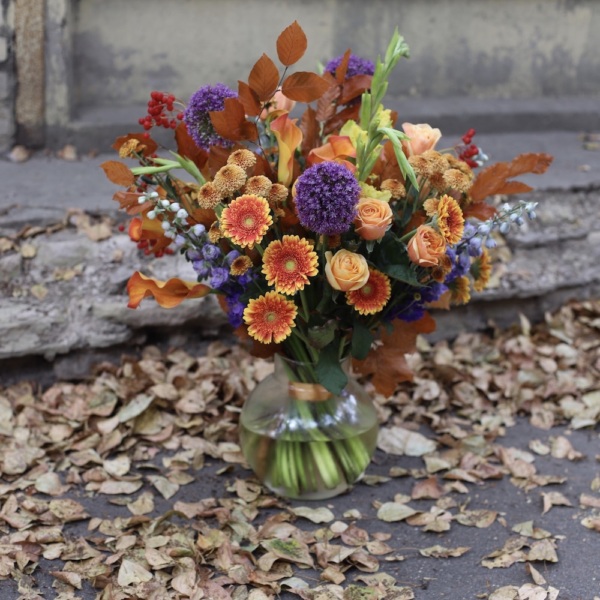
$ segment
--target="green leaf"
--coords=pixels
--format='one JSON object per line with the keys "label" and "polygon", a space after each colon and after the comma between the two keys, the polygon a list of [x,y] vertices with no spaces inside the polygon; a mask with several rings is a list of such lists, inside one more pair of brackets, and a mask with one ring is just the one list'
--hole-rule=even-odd
{"label": "green leaf", "polygon": [[392,264],[384,267],[382,271],[393,279],[404,282],[417,287],[423,287],[419,281],[414,270],[409,265],[399,264]]}
{"label": "green leaf", "polygon": [[408,178],[416,189],[419,189],[415,174],[402,149],[400,139],[400,132],[388,127],[384,127],[379,129],[392,143],[395,155],[403,175]]}
{"label": "green leaf", "polygon": [[311,343],[315,348],[320,349],[328,345],[333,341],[337,327],[335,320],[331,320],[320,326],[315,326],[308,329],[308,337]]}
{"label": "green leaf", "polygon": [[322,297],[317,306],[315,311],[321,314],[325,314],[328,305],[332,299],[333,295],[333,288],[326,282],[323,287]]}
{"label": "green leaf", "polygon": [[371,347],[374,337],[370,330],[360,320],[355,320],[353,324],[353,330],[351,344],[351,355],[358,360],[364,360],[367,356]]}
{"label": "green leaf", "polygon": [[327,390],[336,395],[340,394],[346,385],[348,380],[347,376],[341,367],[338,355],[338,345],[335,340],[330,344],[321,350],[316,367],[316,371],[320,384],[324,386]]}

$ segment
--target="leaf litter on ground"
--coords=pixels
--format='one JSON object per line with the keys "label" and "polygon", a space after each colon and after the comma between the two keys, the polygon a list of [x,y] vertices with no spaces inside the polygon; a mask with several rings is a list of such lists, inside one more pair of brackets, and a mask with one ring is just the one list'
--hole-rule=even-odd
{"label": "leaf litter on ground", "polygon": [[[514,524],[512,516],[477,504],[477,486],[504,478],[524,492],[568,482],[566,477],[538,473],[540,456],[557,461],[580,461],[586,458],[569,440],[567,431],[596,426],[600,418],[600,302],[570,303],[535,327],[522,318],[520,329],[485,334],[461,334],[453,343],[420,341],[420,353],[407,358],[416,378],[388,398],[374,397],[383,428],[378,443],[381,456],[396,457],[386,476],[368,472],[365,483],[377,487],[372,509],[338,511],[334,500],[315,506],[295,506],[266,491],[247,469],[237,442],[237,420],[245,396],[273,367],[266,361],[252,358],[240,348],[213,342],[205,356],[193,357],[181,349],[165,353],[147,346],[140,357],[124,357],[120,365],[102,364],[86,383],[58,382],[43,391],[26,380],[0,390],[0,537],[0,579],[17,581],[20,598],[43,598],[37,584],[42,560],[50,561],[56,597],[77,599],[82,589],[93,589],[97,599],[166,598],[260,600],[286,593],[303,598],[414,598],[418,585],[384,572],[391,565],[420,560],[459,560],[471,547],[431,543],[429,535],[446,536],[457,526],[505,532],[503,546],[477,560],[490,570],[525,563],[532,581],[486,593],[490,600],[555,598],[557,592],[533,565],[558,562],[562,538],[528,522]],[[540,516],[558,506],[592,532],[600,532],[600,475],[591,474],[588,492],[570,497],[555,489],[540,492]],[[524,415],[540,433],[526,448],[503,444],[505,433]],[[423,547],[403,548],[400,528],[419,528]],[[185,490],[197,481],[215,493],[199,499]],[[402,477],[405,493],[389,493],[387,488]],[[551,428],[561,424],[569,427],[564,435],[552,435]],[[117,512],[102,510],[111,503]]]}

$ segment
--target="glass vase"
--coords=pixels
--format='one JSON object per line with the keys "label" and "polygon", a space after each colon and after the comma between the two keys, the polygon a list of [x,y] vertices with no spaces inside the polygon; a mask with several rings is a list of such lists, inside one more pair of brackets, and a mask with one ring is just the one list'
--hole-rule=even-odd
{"label": "glass vase", "polygon": [[369,395],[350,372],[350,359],[346,360],[342,365],[348,377],[348,382],[340,394],[333,394],[314,381],[314,369],[309,365],[292,361],[276,354],[274,372],[257,385],[245,402],[240,417],[240,442],[242,451],[248,463],[262,483],[275,493],[286,498],[306,500],[321,500],[333,497],[347,491],[364,473],[374,453],[379,429],[377,415]]}

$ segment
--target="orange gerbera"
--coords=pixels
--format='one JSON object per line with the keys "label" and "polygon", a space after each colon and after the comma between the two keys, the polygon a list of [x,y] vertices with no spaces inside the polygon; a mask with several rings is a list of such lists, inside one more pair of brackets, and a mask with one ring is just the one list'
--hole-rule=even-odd
{"label": "orange gerbera", "polygon": [[275,291],[270,291],[263,296],[250,300],[244,311],[243,316],[245,322],[248,326],[248,332],[251,337],[262,343],[267,344],[272,342],[279,343],[286,339],[291,333],[297,311],[295,303]]}
{"label": "orange gerbera", "polygon": [[453,280],[449,285],[451,296],[451,302],[454,304],[467,304],[470,299],[470,282],[468,277],[462,276]]}
{"label": "orange gerbera", "polygon": [[263,266],[262,271],[266,276],[268,283],[274,286],[276,291],[280,293],[293,295],[298,291],[303,289],[308,282],[308,277],[318,274],[318,257],[312,246],[307,240],[295,235],[285,235],[282,239],[271,242],[263,254]]}
{"label": "orange gerbera", "polygon": [[488,250],[484,248],[481,256],[474,260],[473,264],[471,266],[471,273],[474,279],[474,289],[478,292],[482,291],[487,285],[490,279],[492,267],[490,256]]}
{"label": "orange gerbera", "polygon": [[247,272],[249,268],[251,268],[253,263],[249,257],[245,255],[241,255],[233,260],[230,267],[230,273],[235,276],[240,276]]}
{"label": "orange gerbera", "polygon": [[374,314],[381,311],[391,296],[391,286],[389,278],[384,274],[374,269],[369,268],[369,277],[365,285],[358,289],[346,293],[347,303],[353,306],[360,314],[365,315]]}
{"label": "orange gerbera", "polygon": [[448,195],[443,195],[439,200],[437,207],[437,225],[440,232],[448,244],[455,244],[459,242],[463,236],[465,220],[459,204],[455,199]]}
{"label": "orange gerbera", "polygon": [[242,247],[253,247],[255,243],[259,243],[272,223],[272,218],[270,214],[269,204],[265,198],[250,194],[245,194],[233,200],[221,213],[220,226],[222,233],[236,244]]}

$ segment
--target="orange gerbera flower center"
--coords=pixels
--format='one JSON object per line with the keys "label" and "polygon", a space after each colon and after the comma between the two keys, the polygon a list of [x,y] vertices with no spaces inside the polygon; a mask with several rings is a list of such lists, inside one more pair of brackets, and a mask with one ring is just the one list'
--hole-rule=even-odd
{"label": "orange gerbera flower center", "polygon": [[280,240],[275,240],[268,245],[263,255],[263,266],[262,271],[266,276],[268,283],[274,286],[276,291],[280,293],[292,295],[303,288],[309,282],[308,278],[317,274],[317,267],[318,261],[317,254],[313,251],[313,247],[307,240],[295,235],[286,235]]}
{"label": "orange gerbera flower center", "polygon": [[381,311],[387,303],[391,295],[391,284],[389,278],[384,274],[370,267],[369,272],[369,278],[363,287],[356,290],[350,291],[346,293],[347,303],[353,306],[360,314],[365,315],[374,314]]}

